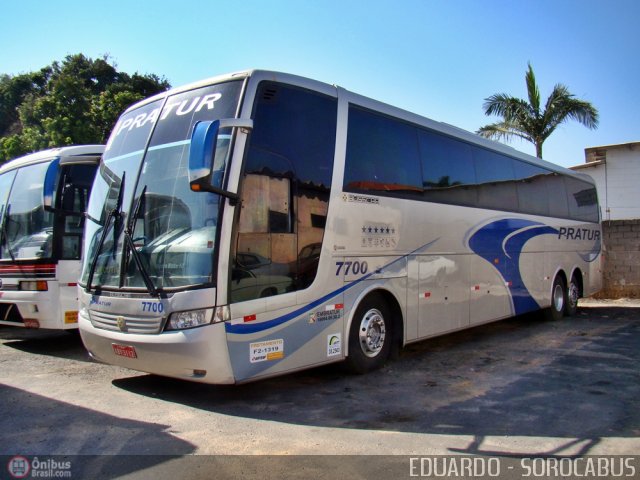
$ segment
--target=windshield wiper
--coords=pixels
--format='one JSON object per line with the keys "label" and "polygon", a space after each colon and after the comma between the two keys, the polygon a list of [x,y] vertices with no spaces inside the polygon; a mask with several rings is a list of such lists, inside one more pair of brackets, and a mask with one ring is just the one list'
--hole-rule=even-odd
{"label": "windshield wiper", "polygon": [[[109,228],[111,221],[122,216],[121,210],[126,172],[123,172],[122,179],[120,183],[116,204],[113,209],[109,211],[105,220],[102,233],[97,245],[93,259],[88,273],[87,282],[85,289],[86,293],[90,293],[91,287],[101,250],[107,237]],[[117,241],[116,225],[114,225],[114,243],[113,250],[115,256],[115,244]]]}
{"label": "windshield wiper", "polygon": [[0,245],[4,244],[11,258],[15,263],[16,259],[14,254],[12,251],[11,246],[9,241],[8,224],[10,212],[10,204],[7,204],[6,208],[5,213],[2,219],[2,223],[0,229],[0,234],[2,237],[0,240]]}
{"label": "windshield wiper", "polygon": [[126,244],[125,249],[126,253],[131,252],[131,254],[144,282],[146,288],[151,296],[157,296],[159,293],[148,272],[143,262],[139,252],[136,250],[132,234],[134,230],[144,197],[148,186],[145,185],[132,210],[127,226],[124,230],[124,236]]}

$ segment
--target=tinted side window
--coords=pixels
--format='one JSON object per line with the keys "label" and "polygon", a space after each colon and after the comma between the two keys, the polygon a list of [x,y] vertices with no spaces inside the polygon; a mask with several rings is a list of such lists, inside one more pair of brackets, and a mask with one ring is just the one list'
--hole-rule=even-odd
{"label": "tinted side window", "polygon": [[422,165],[424,194],[424,198],[429,201],[467,205],[474,205],[478,202],[475,187],[476,180],[471,145],[430,131],[420,130],[418,135]]}
{"label": "tinted side window", "polygon": [[505,209],[513,211],[518,211],[518,201],[515,184],[515,177],[513,163],[513,159],[482,148],[477,148],[474,152],[474,157],[477,181],[479,185],[478,194],[478,203],[480,207],[495,209]]}
{"label": "tinted side window", "polygon": [[337,100],[305,89],[265,82],[258,88],[254,108],[254,126],[247,151],[241,188],[241,208],[232,261],[230,289],[231,301],[235,302],[294,291],[308,287],[316,277],[328,209],[334,157],[337,108]]}
{"label": "tinted side window", "polygon": [[565,177],[565,182],[570,216],[574,219],[589,222],[598,222],[599,218],[597,203],[597,195],[595,186],[572,177]]}
{"label": "tinted side window", "polygon": [[539,215],[549,215],[549,204],[547,190],[547,178],[550,173],[548,170],[524,162],[514,161],[515,176],[517,180],[517,189],[519,208],[521,212]]}
{"label": "tinted side window", "polygon": [[552,173],[547,176],[545,182],[547,187],[546,192],[548,196],[549,215],[553,217],[562,218],[569,218],[569,211],[568,202],[564,180],[562,176],[556,173]]}
{"label": "tinted side window", "polygon": [[346,191],[386,193],[393,196],[422,195],[422,176],[415,128],[409,124],[351,106],[349,110],[349,120],[344,185]]}

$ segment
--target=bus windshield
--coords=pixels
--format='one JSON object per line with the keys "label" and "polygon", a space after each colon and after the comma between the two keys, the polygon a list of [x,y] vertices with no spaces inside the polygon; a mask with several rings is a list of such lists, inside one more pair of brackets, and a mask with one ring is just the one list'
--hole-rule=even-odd
{"label": "bus windshield", "polygon": [[[153,291],[213,283],[213,273],[220,198],[216,193],[190,191],[188,175],[188,161],[191,131],[195,122],[236,117],[242,81],[233,81],[179,93],[144,105],[123,115],[114,128],[97,175],[89,205],[82,281],[89,289],[94,287],[147,289]],[[221,182],[225,169],[229,142],[218,142],[225,147],[216,152],[216,167],[221,173],[213,177]]]}
{"label": "bus windshield", "polygon": [[42,202],[42,191],[45,175],[50,161],[22,167],[15,173],[6,173],[0,181],[0,189],[6,192],[10,192],[6,202],[2,202],[4,216],[2,224],[0,255],[2,259],[8,259],[15,260],[48,258],[52,257],[53,221],[53,215],[44,209]]}

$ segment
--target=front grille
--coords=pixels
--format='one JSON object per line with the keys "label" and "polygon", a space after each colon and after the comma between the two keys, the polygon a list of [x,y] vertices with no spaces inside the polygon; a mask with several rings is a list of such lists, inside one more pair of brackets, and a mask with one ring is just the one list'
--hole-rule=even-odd
{"label": "front grille", "polygon": [[165,317],[146,317],[127,315],[115,315],[102,312],[90,311],[89,313],[91,322],[94,327],[107,330],[139,334],[158,334],[164,323]]}

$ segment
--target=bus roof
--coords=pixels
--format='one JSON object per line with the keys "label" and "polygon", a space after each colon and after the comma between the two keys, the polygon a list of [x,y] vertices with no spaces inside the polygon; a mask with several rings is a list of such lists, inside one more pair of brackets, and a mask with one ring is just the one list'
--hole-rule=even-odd
{"label": "bus roof", "polygon": [[84,157],[97,157],[101,156],[104,150],[104,145],[78,145],[76,146],[68,146],[49,149],[29,154],[12,160],[0,166],[0,174],[17,168],[50,160],[57,157],[63,158],[76,157],[75,159],[80,160]]}

